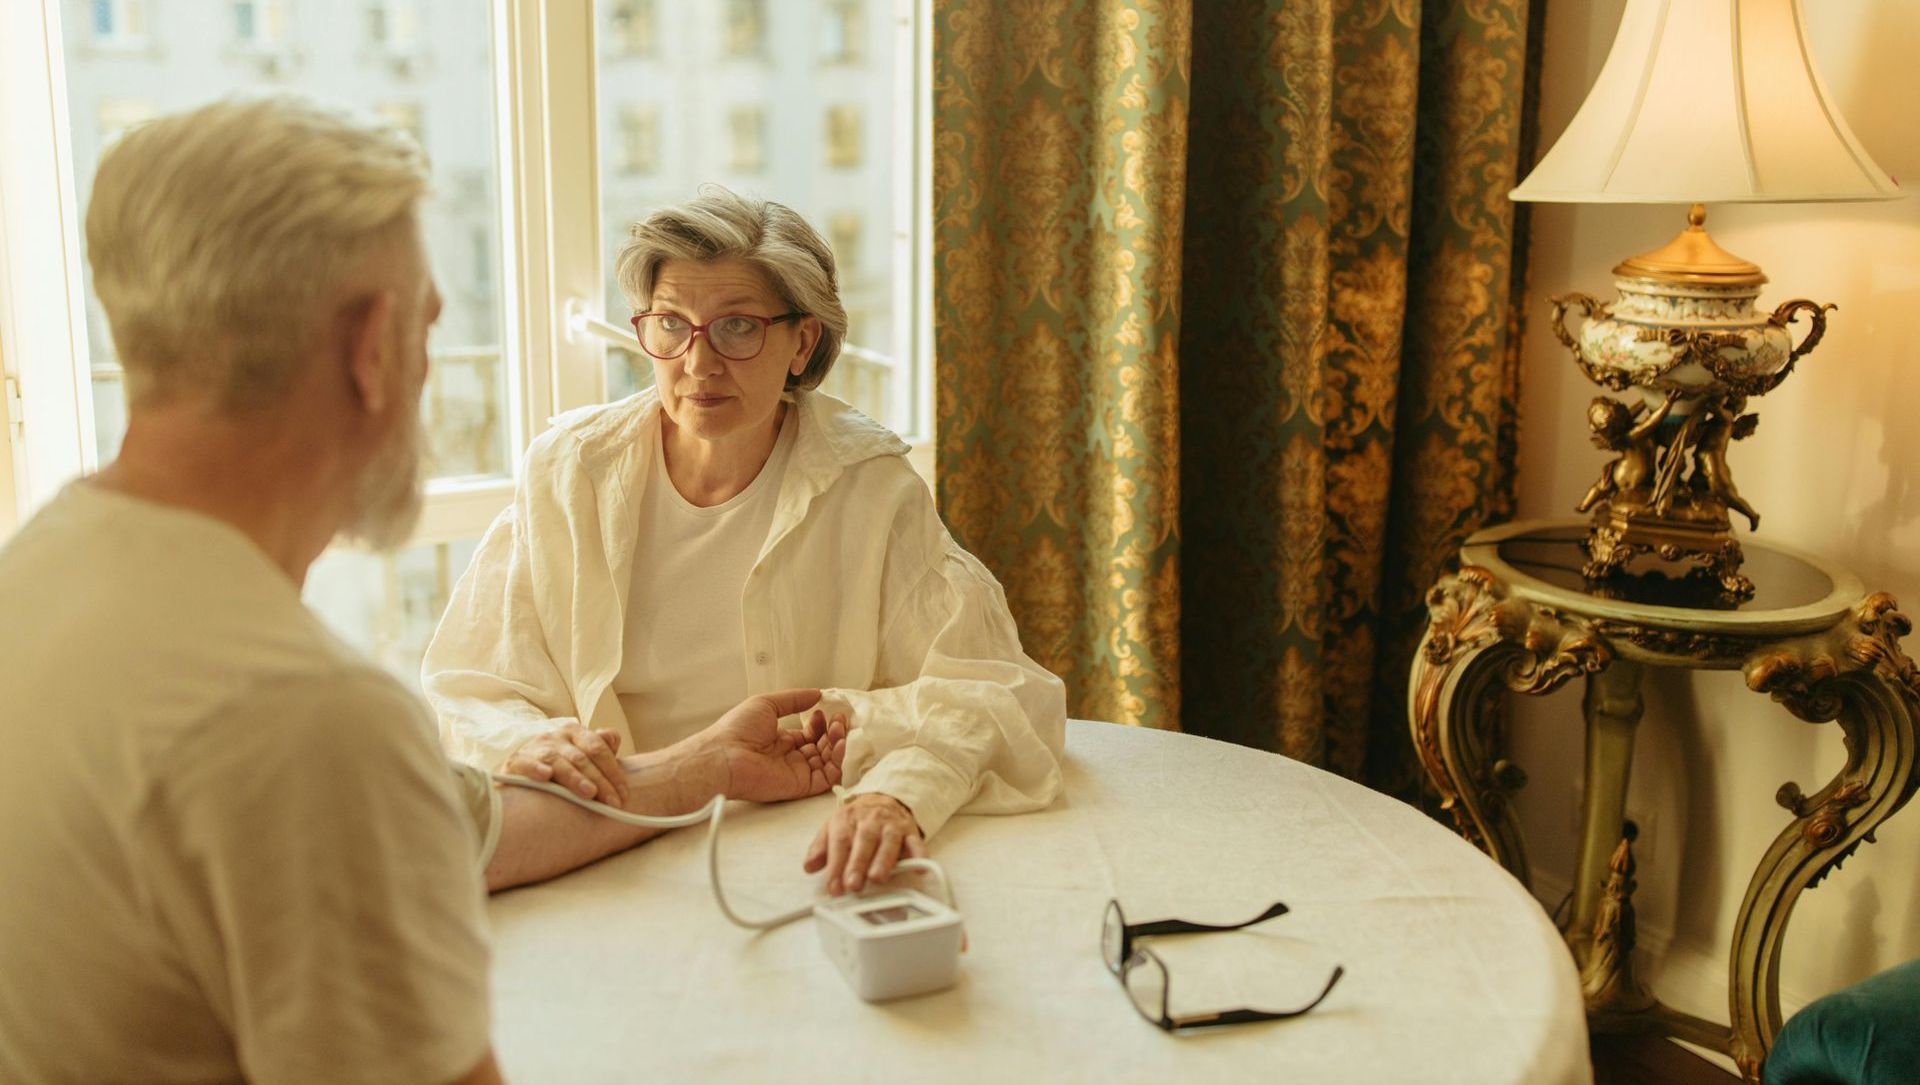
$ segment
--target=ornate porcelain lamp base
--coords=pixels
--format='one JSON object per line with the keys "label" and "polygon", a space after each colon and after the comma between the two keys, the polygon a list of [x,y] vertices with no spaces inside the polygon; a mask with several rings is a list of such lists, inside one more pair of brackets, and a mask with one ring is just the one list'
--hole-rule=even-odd
{"label": "ornate porcelain lamp base", "polygon": [[[1594,445],[1614,454],[1577,508],[1594,514],[1586,574],[1595,581],[1611,576],[1639,553],[1693,564],[1693,573],[1715,579],[1731,602],[1752,598],[1753,584],[1739,572],[1743,553],[1731,533],[1730,514],[1741,513],[1756,530],[1760,516],[1735,487],[1726,454],[1732,442],[1752,435],[1759,418],[1745,411],[1748,398],[1772,391],[1822,338],[1828,306],[1797,298],[1764,315],[1753,306],[1765,278],[1758,267],[1722,250],[1704,231],[1705,208],[1695,204],[1686,229],[1664,248],[1629,259],[1614,269],[1619,298],[1608,304],[1578,293],[1552,298],[1555,332],[1589,378],[1613,392],[1633,392],[1627,401],[1604,396],[1593,399],[1586,416]],[[1811,328],[1796,347],[1787,328],[1802,311],[1811,315]],[[1568,308],[1577,308],[1588,318],[1576,337],[1564,323]]]}

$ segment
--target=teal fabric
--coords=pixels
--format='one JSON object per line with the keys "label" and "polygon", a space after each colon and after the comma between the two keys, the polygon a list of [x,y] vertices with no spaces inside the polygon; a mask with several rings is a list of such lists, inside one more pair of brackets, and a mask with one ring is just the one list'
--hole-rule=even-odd
{"label": "teal fabric", "polygon": [[1764,1085],[1920,1085],[1920,959],[1898,966],[1812,1003],[1786,1022],[1764,1064]]}

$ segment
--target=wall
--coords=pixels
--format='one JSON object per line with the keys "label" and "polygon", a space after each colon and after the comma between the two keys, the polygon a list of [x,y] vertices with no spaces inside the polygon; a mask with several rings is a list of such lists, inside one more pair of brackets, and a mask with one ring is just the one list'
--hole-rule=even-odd
{"label": "wall", "polygon": [[[1886,204],[1710,207],[1708,227],[1723,247],[1760,265],[1772,280],[1760,298],[1763,309],[1800,296],[1838,303],[1825,340],[1787,384],[1753,405],[1762,417],[1758,434],[1734,448],[1733,465],[1742,492],[1764,515],[1759,539],[1779,541],[1851,566],[1871,590],[1887,590],[1920,615],[1920,250],[1920,197]],[[1805,724],[1746,688],[1737,673],[1649,672],[1628,810],[1650,818],[1637,895],[1643,969],[1664,1001],[1695,1013],[1726,1021],[1727,961],[1734,919],[1753,865],[1788,819],[1772,798],[1780,783],[1794,779],[1810,792],[1841,767],[1843,752],[1837,726]],[[1685,223],[1683,207],[1535,205],[1522,412],[1520,517],[1566,516],[1597,473],[1603,456],[1590,446],[1580,412],[1598,390],[1581,376],[1547,326],[1545,298],[1572,289],[1612,297],[1610,268],[1622,258],[1661,245]],[[1802,895],[1788,935],[1781,975],[1783,1009],[1790,1013],[1812,998],[1920,954],[1920,802],[1915,803],[1817,889]],[[1836,104],[1874,159],[1912,191],[1920,185],[1920,66],[1911,49],[1920,39],[1920,0],[1821,0],[1804,4],[1811,47]],[[1541,897],[1552,907],[1569,886],[1574,857],[1573,792],[1583,757],[1578,685],[1517,709],[1513,751],[1533,781],[1518,802]],[[1616,30],[1624,0],[1548,4],[1541,113],[1542,150],[1562,131],[1597,74]],[[1906,651],[1920,655],[1920,637],[1911,637]]]}

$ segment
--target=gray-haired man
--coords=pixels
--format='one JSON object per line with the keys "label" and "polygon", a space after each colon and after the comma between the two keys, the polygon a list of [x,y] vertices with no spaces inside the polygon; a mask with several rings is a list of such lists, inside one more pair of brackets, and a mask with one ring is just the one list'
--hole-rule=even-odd
{"label": "gray-haired man", "polygon": [[[0,1079],[25,1081],[480,1082],[499,1080],[490,1050],[482,878],[494,889],[550,876],[650,836],[530,791],[501,792],[442,758],[424,705],[328,633],[299,601],[308,566],[340,532],[386,547],[407,537],[421,505],[418,405],[427,369],[426,337],[440,307],[421,242],[416,209],[427,188],[424,161],[407,141],[291,98],[221,103],[135,130],[101,162],[86,228],[95,282],[126,372],[130,419],[120,457],[95,477],[71,484],[0,550],[0,736],[10,767],[0,818]],[[780,730],[777,717],[810,708],[818,693],[798,691],[748,700],[704,732],[669,750],[620,759],[606,742],[592,753],[632,811],[666,814],[693,810],[716,792],[767,801],[820,793],[837,780],[844,735],[815,717],[802,732]]]}

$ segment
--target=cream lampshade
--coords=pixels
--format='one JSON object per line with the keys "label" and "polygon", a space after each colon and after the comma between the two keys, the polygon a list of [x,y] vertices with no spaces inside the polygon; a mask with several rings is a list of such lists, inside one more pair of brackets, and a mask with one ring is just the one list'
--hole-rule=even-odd
{"label": "cream lampshade", "polygon": [[[1704,231],[1704,203],[1884,200],[1906,195],[1860,145],[1835,107],[1811,59],[1799,0],[1628,0],[1616,39],[1593,88],[1565,132],[1510,196],[1517,201],[1690,203],[1689,226],[1664,247],[1623,261],[1614,271],[1619,298],[1607,304],[1580,293],[1553,298],[1555,330],[1590,379],[1630,399],[1596,398],[1586,416],[1595,444],[1614,454],[1577,508],[1592,513],[1586,576],[1602,582],[1642,554],[1693,564],[1692,573],[1716,579],[1730,604],[1752,596],[1728,512],[1740,512],[1756,530],[1760,516],[1739,494],[1725,459],[1728,444],[1751,434],[1758,416],[1744,413],[1747,399],[1771,391],[1822,337],[1828,306],[1797,298],[1764,315],[1753,306],[1766,279],[1757,266],[1721,249]],[[1797,347],[1787,328],[1803,312],[1812,320]],[[1569,307],[1589,317],[1576,336],[1563,323]]]}
{"label": "cream lampshade", "polygon": [[1679,203],[1882,200],[1905,195],[1864,150],[1832,103],[1813,62],[1796,0],[1628,0],[1616,39],[1594,86],[1562,136],[1510,196],[1517,201]]}

